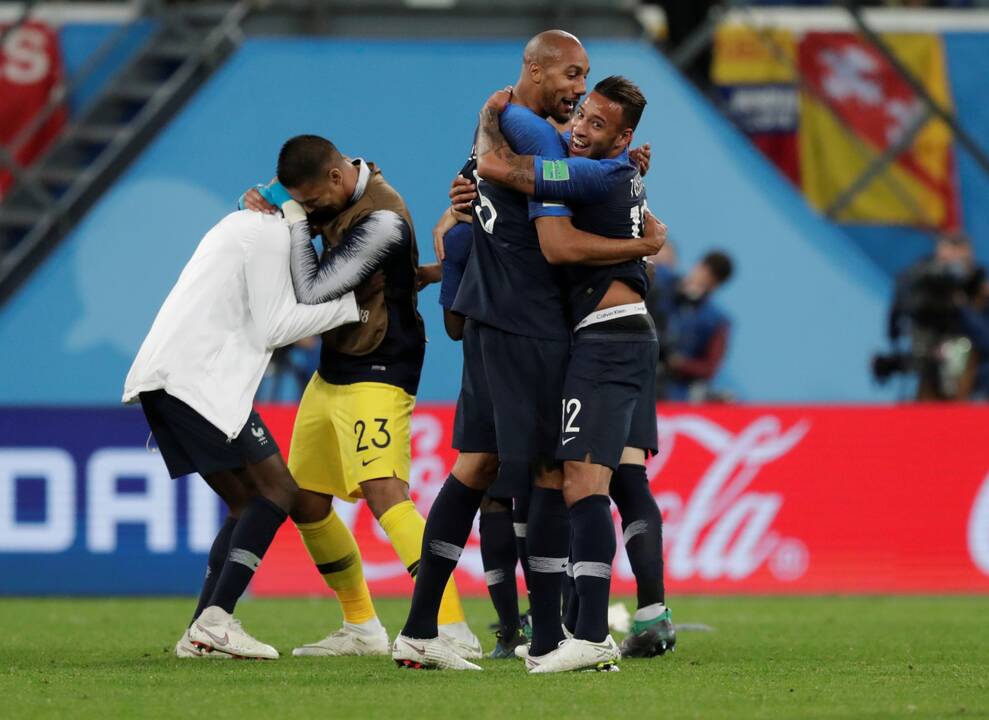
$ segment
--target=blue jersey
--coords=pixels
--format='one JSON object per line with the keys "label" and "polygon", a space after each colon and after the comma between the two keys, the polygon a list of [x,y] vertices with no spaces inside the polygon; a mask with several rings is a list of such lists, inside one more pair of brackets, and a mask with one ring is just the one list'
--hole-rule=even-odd
{"label": "blue jersey", "polygon": [[[547,262],[541,252],[536,231],[531,218],[548,215],[570,215],[564,206],[557,203],[537,203],[530,209],[528,198],[524,195],[479,179],[474,171],[479,196],[474,205],[473,246],[453,308],[456,312],[509,333],[538,338],[564,340],[570,339],[562,272]],[[515,152],[524,155],[538,155],[548,158],[565,158],[566,149],[557,131],[546,121],[524,107],[510,104],[501,115],[501,131]]]}
{"label": "blue jersey", "polygon": [[439,294],[439,304],[446,310],[452,309],[470,254],[473,236],[471,224],[464,222],[458,222],[443,236],[444,256],[442,263],[442,277]]}
{"label": "blue jersey", "polygon": [[[572,212],[574,227],[585,232],[616,239],[641,237],[646,207],[645,187],[637,166],[631,162],[626,151],[617,158],[597,160],[577,157],[562,159],[535,157],[535,201],[552,202],[565,202]],[[595,309],[614,280],[620,280],[644,297],[648,289],[648,278],[644,261],[636,260],[608,266],[566,265],[566,280],[572,324],[576,324]]]}

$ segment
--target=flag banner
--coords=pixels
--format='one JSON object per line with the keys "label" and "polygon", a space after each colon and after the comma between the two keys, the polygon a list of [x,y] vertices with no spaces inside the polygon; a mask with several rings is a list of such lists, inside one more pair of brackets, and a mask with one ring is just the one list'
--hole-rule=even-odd
{"label": "flag banner", "polygon": [[[799,147],[801,184],[808,201],[819,210],[827,210],[871,163],[887,149],[899,143],[924,114],[924,103],[880,52],[854,33],[810,32],[799,43],[798,60],[800,71],[812,91],[801,91],[799,103]],[[899,157],[863,189],[836,217],[843,222],[913,225],[936,228],[956,227],[959,220],[957,185],[950,128],[941,120],[929,120]],[[936,102],[950,110],[952,105],[948,87],[946,64],[940,37],[931,34],[884,34],[883,39],[901,63],[918,79]]]}
{"label": "flag banner", "polygon": [[794,184],[799,185],[799,162],[797,138],[798,110],[798,95],[796,81],[796,41],[792,33],[784,30],[769,30],[761,31],[738,25],[723,25],[715,33],[712,66],[712,80],[718,89],[724,107],[734,122],[753,142]]}

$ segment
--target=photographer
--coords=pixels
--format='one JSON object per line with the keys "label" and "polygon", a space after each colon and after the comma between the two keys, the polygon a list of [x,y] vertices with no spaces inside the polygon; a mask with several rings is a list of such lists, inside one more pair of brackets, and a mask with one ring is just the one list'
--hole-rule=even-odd
{"label": "photographer", "polygon": [[654,282],[646,298],[646,305],[653,318],[660,336],[660,356],[657,371],[657,397],[664,400],[698,402],[724,399],[711,390],[709,384],[719,369],[727,348],[730,319],[711,299],[715,291],[730,279],[733,271],[732,259],[722,251],[708,252],[685,276],[679,278],[668,265],[656,264]]}
{"label": "photographer", "polygon": [[961,319],[963,331],[972,343],[973,356],[970,365],[970,371],[966,376],[966,381],[963,385],[960,399],[989,400],[989,281],[982,269],[978,268],[975,273],[978,279],[976,292],[970,301],[961,307]]}
{"label": "photographer", "polygon": [[973,391],[977,372],[972,336],[979,330],[979,297],[983,283],[984,271],[975,265],[970,241],[962,232],[951,232],[939,236],[933,255],[918,262],[899,276],[889,319],[888,336],[896,348],[905,338],[909,348],[875,356],[873,363],[874,376],[881,382],[898,373],[915,373],[918,379],[917,401],[965,400]]}

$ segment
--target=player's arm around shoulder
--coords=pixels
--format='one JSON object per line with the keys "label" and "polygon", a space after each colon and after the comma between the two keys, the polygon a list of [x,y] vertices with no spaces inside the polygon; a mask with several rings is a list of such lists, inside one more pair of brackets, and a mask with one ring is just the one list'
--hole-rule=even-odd
{"label": "player's arm around shoulder", "polygon": [[488,98],[480,113],[477,144],[477,171],[481,178],[531,196],[535,190],[534,155],[543,154],[553,157],[563,157],[564,150],[556,130],[543,119],[510,103],[511,93],[507,90],[496,92]]}
{"label": "player's arm around shoulder", "polygon": [[535,223],[541,251],[550,264],[575,264],[608,265],[653,255],[665,244],[667,231],[665,225],[647,212],[644,235],[640,238],[613,239],[580,230],[574,227],[570,217],[550,216],[536,218]]}
{"label": "player's arm around shoulder", "polygon": [[358,308],[352,292],[348,293],[336,300],[308,306],[297,302],[289,269],[289,229],[283,218],[251,212],[253,231],[246,234],[245,261],[244,265],[248,302],[254,323],[265,339],[265,345],[270,349],[286,345],[305,337],[320,333],[346,323],[358,321]]}
{"label": "player's arm around shoulder", "polygon": [[309,229],[292,225],[291,275],[296,295],[300,302],[312,304],[339,297],[354,290],[381,268],[382,264],[390,254],[411,245],[412,239],[411,229],[403,217],[393,210],[380,209],[370,212],[345,234],[341,241],[329,250],[321,261],[316,256],[310,238],[303,234]]}
{"label": "player's arm around shoulder", "polygon": [[535,157],[534,190],[533,195],[536,200],[584,204],[593,204],[605,200],[618,184],[631,180],[636,170],[627,162],[613,158],[595,159],[579,157],[571,157],[559,159]]}

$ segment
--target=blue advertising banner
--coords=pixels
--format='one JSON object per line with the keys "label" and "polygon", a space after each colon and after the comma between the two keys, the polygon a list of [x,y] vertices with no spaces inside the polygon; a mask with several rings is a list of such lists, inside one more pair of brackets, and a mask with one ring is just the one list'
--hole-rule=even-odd
{"label": "blue advertising banner", "polygon": [[0,408],[0,595],[61,594],[187,594],[197,592],[205,569],[206,555],[222,517],[222,504],[198,475],[171,480],[159,454],[148,447],[148,427],[139,408]]}

